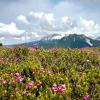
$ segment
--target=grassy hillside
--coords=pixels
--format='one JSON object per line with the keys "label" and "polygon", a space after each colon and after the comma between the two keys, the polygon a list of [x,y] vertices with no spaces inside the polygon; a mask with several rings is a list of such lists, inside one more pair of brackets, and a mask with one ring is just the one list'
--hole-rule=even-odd
{"label": "grassy hillside", "polygon": [[0,47],[0,100],[99,100],[100,98],[100,48],[94,48],[74,49],[54,48],[46,50],[41,48],[36,50],[35,48],[19,47],[10,48]]}

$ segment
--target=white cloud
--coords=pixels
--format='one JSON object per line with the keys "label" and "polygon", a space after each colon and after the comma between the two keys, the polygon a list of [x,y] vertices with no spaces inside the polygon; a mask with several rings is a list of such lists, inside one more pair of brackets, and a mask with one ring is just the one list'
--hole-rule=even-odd
{"label": "white cloud", "polygon": [[84,27],[86,29],[90,31],[90,28],[92,28],[96,25],[95,24],[93,20],[89,20],[83,19],[81,16],[80,19],[80,25]]}
{"label": "white cloud", "polygon": [[69,18],[68,16],[65,16],[61,18],[62,22],[64,23],[68,22]]}
{"label": "white cloud", "polygon": [[[0,37],[3,37],[1,41],[6,41],[4,40],[8,41],[10,40],[11,41],[16,41],[13,43],[17,43],[18,41],[23,42],[25,42],[25,34],[27,34],[27,38],[26,36],[27,41],[39,40],[40,39],[44,37],[45,36],[56,33],[61,34],[60,38],[61,37],[65,36],[64,35],[76,33],[79,34],[84,34],[90,36],[97,36],[99,35],[100,37],[100,34],[98,34],[100,31],[100,25],[95,23],[93,20],[88,20],[81,17],[77,20],[74,20],[69,17],[70,16],[66,16],[60,17],[59,21],[58,18],[57,20],[53,13],[36,12],[31,12],[26,16],[18,16],[17,19],[16,24],[13,22],[9,24],[0,23]],[[20,24],[23,23],[28,23],[26,22],[30,23],[28,25],[24,24]],[[17,23],[18,20],[21,23]],[[9,40],[7,38],[9,37]]]}
{"label": "white cloud", "polygon": [[44,14],[44,19],[49,25],[53,25],[52,24],[55,20],[53,14],[51,13],[47,13],[49,14]]}
{"label": "white cloud", "polygon": [[48,25],[52,25],[52,24],[55,20],[53,14],[52,13],[48,13],[38,12],[30,12],[28,18],[29,16],[29,20],[34,22],[34,20],[37,24],[37,22],[42,23],[46,23]]}
{"label": "white cloud", "polygon": [[4,36],[5,37],[16,37],[21,35],[26,31],[22,30],[21,30],[17,28],[15,23],[13,22],[12,22],[9,24],[0,23],[0,37]]}
{"label": "white cloud", "polygon": [[44,13],[42,12],[31,12],[30,11],[29,16],[33,16],[31,18],[33,17],[33,19],[40,19],[40,21],[42,17],[43,18]]}
{"label": "white cloud", "polygon": [[[11,44],[16,43],[16,38],[22,39],[21,38],[23,35],[24,37],[25,30],[21,30],[18,28],[17,28],[15,23],[13,22],[12,22],[9,24],[0,23],[0,42],[5,43],[3,44],[8,44],[12,42],[13,43]],[[22,41],[21,39],[20,43]]]}
{"label": "white cloud", "polygon": [[30,33],[31,34],[31,38],[36,39],[36,40],[41,38],[45,36],[46,35],[57,33],[60,34],[58,33],[62,34],[62,36],[66,35],[67,34],[71,34],[75,33],[79,34],[83,34],[91,36],[98,35],[98,33],[100,30],[100,26],[97,24],[92,20],[87,20],[81,17],[77,20],[73,20],[68,16],[66,16],[60,17],[59,21],[58,18],[57,20],[53,13],[36,12],[30,12],[26,18],[29,20],[30,25],[27,26],[26,31]]}
{"label": "white cloud", "polygon": [[100,31],[100,25],[95,23],[93,20],[87,20],[81,17],[80,18],[77,29],[78,30],[82,33],[84,33],[86,35],[91,36],[95,36],[95,37],[100,35],[99,33]]}
{"label": "white cloud", "polygon": [[17,20],[25,24],[29,24],[28,20],[27,20],[26,16],[20,15],[17,17]]}

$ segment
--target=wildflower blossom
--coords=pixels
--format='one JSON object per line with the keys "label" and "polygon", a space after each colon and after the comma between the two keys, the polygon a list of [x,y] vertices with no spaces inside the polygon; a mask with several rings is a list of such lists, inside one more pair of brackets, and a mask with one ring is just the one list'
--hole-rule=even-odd
{"label": "wildflower blossom", "polygon": [[89,100],[89,96],[84,96],[84,100]]}
{"label": "wildflower blossom", "polygon": [[61,94],[62,93],[66,90],[66,85],[64,84],[60,86],[58,86],[58,89]]}
{"label": "wildflower blossom", "polygon": [[18,73],[14,74],[16,75],[16,80],[20,82],[21,82],[25,79],[20,75],[22,74]]}
{"label": "wildflower blossom", "polygon": [[22,96],[28,93],[26,92],[28,91],[23,91],[21,95]]}
{"label": "wildflower blossom", "polygon": [[20,89],[17,87],[16,86],[15,91],[18,91]]}
{"label": "wildflower blossom", "polygon": [[52,86],[52,88],[51,88],[53,93],[56,93],[58,91],[58,87],[57,84],[54,83]]}
{"label": "wildflower blossom", "polygon": [[27,83],[25,87],[25,88],[29,88],[33,86],[34,81],[31,81]]}
{"label": "wildflower blossom", "polygon": [[63,93],[66,89],[66,85],[64,85],[66,84],[58,85],[54,83],[55,84],[53,84],[51,89],[53,93]]}
{"label": "wildflower blossom", "polygon": [[25,79],[20,76],[17,76],[16,79],[17,80],[20,82],[21,82]]}

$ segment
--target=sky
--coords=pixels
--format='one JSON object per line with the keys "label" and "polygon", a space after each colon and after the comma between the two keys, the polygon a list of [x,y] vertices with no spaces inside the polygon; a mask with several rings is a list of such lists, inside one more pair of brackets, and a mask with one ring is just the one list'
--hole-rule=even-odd
{"label": "sky", "polygon": [[83,34],[87,36],[96,38],[96,37],[100,36],[100,0],[0,0],[0,42],[6,45],[11,44],[16,44],[21,43],[38,40],[48,35],[56,33],[57,34],[61,34],[62,37],[68,34],[72,34],[75,33],[79,34]]}

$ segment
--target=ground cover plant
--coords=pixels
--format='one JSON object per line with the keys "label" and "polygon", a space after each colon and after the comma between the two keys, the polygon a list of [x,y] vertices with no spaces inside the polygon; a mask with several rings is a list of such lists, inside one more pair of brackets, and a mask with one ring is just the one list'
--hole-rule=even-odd
{"label": "ground cover plant", "polygon": [[0,47],[0,100],[100,100],[100,48],[90,48],[74,49],[56,48],[48,49],[48,50],[40,48],[36,48],[18,47],[8,48],[4,47]]}

